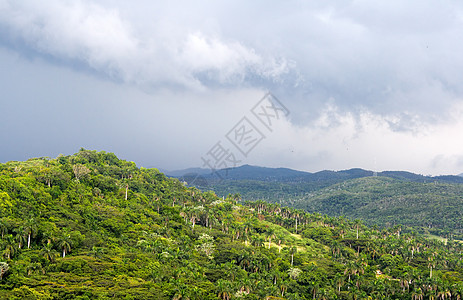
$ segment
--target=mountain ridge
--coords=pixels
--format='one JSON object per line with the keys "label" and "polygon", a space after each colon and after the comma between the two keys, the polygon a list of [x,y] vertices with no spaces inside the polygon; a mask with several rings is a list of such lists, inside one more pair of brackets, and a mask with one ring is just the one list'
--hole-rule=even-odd
{"label": "mountain ridge", "polygon": [[323,170],[315,172],[300,171],[289,168],[279,167],[278,168],[266,167],[245,164],[237,167],[219,169],[214,171],[210,169],[202,168],[190,168],[172,171],[163,171],[168,176],[180,178],[187,176],[190,178],[194,175],[199,176],[207,180],[245,180],[284,181],[302,180],[313,181],[340,179],[350,179],[373,176],[380,176],[393,178],[401,180],[419,182],[431,182],[436,181],[452,183],[463,183],[463,176],[457,175],[441,175],[433,176],[417,174],[412,172],[404,171],[383,171],[377,172],[360,168],[354,168],[343,170]]}

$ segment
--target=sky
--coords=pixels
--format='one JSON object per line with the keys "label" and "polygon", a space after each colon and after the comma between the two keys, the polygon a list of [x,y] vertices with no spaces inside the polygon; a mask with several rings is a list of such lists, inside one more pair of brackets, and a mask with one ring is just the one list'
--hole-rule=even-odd
{"label": "sky", "polygon": [[0,162],[75,153],[81,148],[111,152],[140,166],[171,170],[193,167],[218,168],[247,164],[271,167],[286,167],[304,171],[337,170],[360,168],[378,171],[401,170],[427,175],[458,174],[463,171],[463,2],[450,0],[328,1],[138,1],[98,0],[56,1],[0,0]]}

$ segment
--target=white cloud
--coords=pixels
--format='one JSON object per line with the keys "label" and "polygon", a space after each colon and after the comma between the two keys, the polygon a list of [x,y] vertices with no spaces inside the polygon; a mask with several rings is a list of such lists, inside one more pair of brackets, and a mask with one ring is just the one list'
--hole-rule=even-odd
{"label": "white cloud", "polygon": [[[46,57],[52,57],[63,62],[80,63],[98,72],[117,80],[121,80],[131,83],[158,85],[168,84],[200,88],[204,79],[221,84],[240,84],[248,76],[258,76],[269,80],[288,72],[288,65],[285,60],[277,60],[271,57],[264,57],[252,49],[235,40],[225,40],[219,36],[209,36],[198,30],[191,32],[191,28],[179,28],[173,32],[174,36],[166,36],[166,32],[159,28],[150,35],[135,31],[129,20],[123,19],[116,8],[108,8],[86,1],[48,1],[46,5],[33,1],[14,2],[5,0],[1,2],[0,15],[0,25],[14,41],[24,43],[31,51],[40,53]],[[158,26],[164,26],[161,21]]]}

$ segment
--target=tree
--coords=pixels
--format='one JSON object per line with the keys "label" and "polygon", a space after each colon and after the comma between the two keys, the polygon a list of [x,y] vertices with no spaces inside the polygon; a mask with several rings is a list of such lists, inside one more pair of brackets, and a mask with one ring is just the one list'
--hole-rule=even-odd
{"label": "tree", "polygon": [[337,289],[337,292],[340,293],[341,289],[342,285],[343,287],[344,282],[344,278],[342,274],[340,273],[336,273],[334,278],[334,282]]}
{"label": "tree", "polygon": [[29,250],[31,242],[31,237],[35,237],[37,233],[37,227],[36,222],[34,218],[31,218],[27,220],[24,230],[28,237],[27,240],[27,246]]}
{"label": "tree", "polygon": [[275,237],[275,230],[273,228],[269,227],[265,233],[268,238],[268,243],[269,241],[268,248],[269,249],[270,249],[271,243],[271,238],[274,237]]}
{"label": "tree", "polygon": [[360,238],[359,237],[359,228],[361,224],[361,220],[357,219],[355,219],[354,222],[354,224],[356,228],[356,239]]}
{"label": "tree", "polygon": [[302,273],[302,270],[298,268],[289,268],[291,269],[287,269],[289,270],[287,271],[290,278],[295,279]]}
{"label": "tree", "polygon": [[7,258],[9,260],[13,257],[16,251],[15,246],[15,242],[12,235],[10,234],[6,236],[6,241],[5,239],[4,244],[5,248],[3,252],[3,256]]}
{"label": "tree", "polygon": [[27,273],[27,275],[30,275],[34,273],[38,273],[45,274],[45,270],[43,268],[42,264],[38,262],[36,263],[30,263],[28,264],[26,269]]}
{"label": "tree", "polygon": [[216,296],[220,297],[224,300],[229,300],[231,296],[231,284],[230,282],[226,280],[221,279],[216,282],[216,288],[218,295]]}
{"label": "tree", "polygon": [[43,257],[50,262],[54,262],[57,255],[58,255],[57,251],[54,250],[52,245],[51,243],[47,243],[42,249],[40,253],[42,257]]}
{"label": "tree", "polygon": [[293,266],[294,256],[295,253],[296,255],[297,251],[297,247],[293,246],[289,249],[289,253],[291,256],[291,266]]}
{"label": "tree", "polygon": [[65,258],[66,254],[70,252],[71,252],[71,245],[70,234],[64,233],[60,240],[59,241],[58,245],[62,250],[62,257]]}
{"label": "tree", "polygon": [[91,172],[89,168],[84,165],[80,164],[77,164],[72,166],[75,177],[77,181],[80,181],[81,178],[87,175]]}
{"label": "tree", "polygon": [[1,238],[3,239],[5,234],[7,233],[8,229],[7,224],[4,218],[1,218],[0,221],[0,228]]}
{"label": "tree", "polygon": [[92,257],[94,257],[96,259],[101,257],[104,253],[104,249],[101,247],[99,247],[93,246],[90,253]]}
{"label": "tree", "polygon": [[17,244],[18,242],[18,249],[21,249],[24,244],[25,242],[26,244],[26,239],[24,235],[23,228],[21,227],[19,228],[18,229],[15,237]]}
{"label": "tree", "polygon": [[8,272],[9,268],[9,265],[8,264],[4,262],[0,262],[0,282],[3,279],[4,275]]}

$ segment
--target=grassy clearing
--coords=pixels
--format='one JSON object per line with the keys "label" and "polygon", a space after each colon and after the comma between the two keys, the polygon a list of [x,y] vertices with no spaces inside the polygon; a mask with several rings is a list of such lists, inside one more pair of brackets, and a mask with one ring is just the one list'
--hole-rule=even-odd
{"label": "grassy clearing", "polygon": [[446,246],[447,244],[448,239],[446,238],[441,237],[436,235],[430,234],[426,234],[425,237],[429,239],[432,239],[437,240],[443,242]]}

